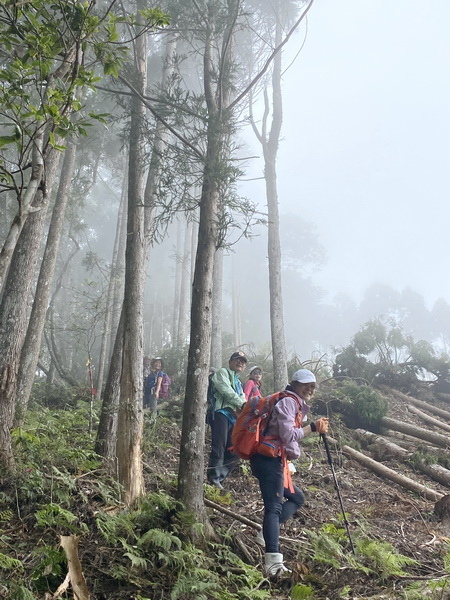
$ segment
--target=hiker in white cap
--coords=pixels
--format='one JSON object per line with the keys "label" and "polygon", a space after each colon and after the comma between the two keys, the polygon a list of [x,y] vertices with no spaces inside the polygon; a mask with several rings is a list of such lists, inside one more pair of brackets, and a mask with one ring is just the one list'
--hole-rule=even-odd
{"label": "hiker in white cap", "polygon": [[284,573],[289,573],[289,569],[285,567],[279,545],[280,524],[287,522],[304,503],[304,496],[301,490],[293,484],[284,466],[287,461],[297,459],[301,452],[299,441],[313,432],[324,433],[328,432],[328,418],[322,418],[307,424],[307,415],[310,409],[309,403],[315,391],[316,381],[315,374],[306,369],[300,369],[294,373],[286,390],[287,395],[279,400],[274,406],[264,435],[280,447],[279,456],[268,456],[257,453],[250,458],[252,473],[258,479],[264,505],[263,529],[255,540],[265,546],[265,571],[272,578]]}

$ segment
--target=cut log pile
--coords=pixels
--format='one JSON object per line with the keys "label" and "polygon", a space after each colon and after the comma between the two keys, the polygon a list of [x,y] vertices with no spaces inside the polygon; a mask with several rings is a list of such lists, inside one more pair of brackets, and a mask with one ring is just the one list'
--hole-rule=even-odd
{"label": "cut log pile", "polygon": [[[342,453],[379,476],[390,480],[408,490],[416,493],[422,497],[435,503],[435,512],[443,521],[450,513],[450,470],[436,462],[441,458],[446,458],[444,464],[450,463],[450,412],[431,404],[394,390],[382,387],[382,393],[394,399],[402,409],[396,413],[405,414],[405,420],[388,416],[382,418],[380,434],[360,429],[355,430],[355,435],[365,451],[359,451],[347,445],[341,446]],[[394,464],[395,468],[386,464]]]}

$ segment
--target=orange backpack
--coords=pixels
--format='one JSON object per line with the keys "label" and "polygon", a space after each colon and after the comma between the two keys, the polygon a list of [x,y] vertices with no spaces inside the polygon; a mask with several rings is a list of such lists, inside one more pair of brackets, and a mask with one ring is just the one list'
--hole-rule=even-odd
{"label": "orange backpack", "polygon": [[[258,452],[270,456],[277,456],[280,452],[280,447],[269,441],[275,439],[270,436],[264,436],[264,433],[267,428],[273,407],[282,398],[288,396],[294,399],[298,405],[298,399],[287,391],[279,391],[264,397],[254,397],[249,399],[244,405],[237,419],[232,432],[232,445],[231,450],[242,459],[248,459],[254,454]],[[297,428],[301,425],[302,417],[299,404],[299,410],[296,421]]]}

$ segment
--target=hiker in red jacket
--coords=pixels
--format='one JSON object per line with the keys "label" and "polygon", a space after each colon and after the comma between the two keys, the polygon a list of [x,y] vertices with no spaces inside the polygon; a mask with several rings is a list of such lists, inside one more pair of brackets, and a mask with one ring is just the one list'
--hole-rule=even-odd
{"label": "hiker in red jacket", "polygon": [[250,459],[252,473],[258,479],[264,504],[264,515],[262,532],[257,536],[257,541],[265,546],[265,569],[267,574],[273,577],[288,571],[283,562],[283,556],[280,552],[279,545],[280,524],[286,522],[304,504],[304,496],[301,490],[290,482],[291,490],[285,479],[285,461],[298,458],[301,452],[299,442],[312,432],[324,433],[328,432],[328,418],[321,418],[306,425],[307,415],[310,409],[309,403],[315,391],[316,383],[315,375],[310,370],[300,369],[293,374],[290,384],[286,388],[287,396],[279,400],[274,407],[265,434],[280,445],[280,455],[274,457],[256,453]]}
{"label": "hiker in red jacket", "polygon": [[255,366],[250,369],[248,381],[244,384],[243,391],[247,401],[248,400],[253,397],[260,397],[261,395],[260,389],[261,385],[262,375],[262,370],[259,366]]}

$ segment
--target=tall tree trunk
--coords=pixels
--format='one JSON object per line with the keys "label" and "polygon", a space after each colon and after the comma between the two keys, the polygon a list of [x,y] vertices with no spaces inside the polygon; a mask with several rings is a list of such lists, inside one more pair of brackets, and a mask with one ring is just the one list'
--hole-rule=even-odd
{"label": "tall tree trunk", "polygon": [[[268,139],[263,141],[263,149],[265,169],[264,174],[265,178],[268,213],[268,243],[269,277],[270,311],[272,350],[274,370],[274,389],[283,389],[288,380],[284,323],[281,266],[281,249],[279,225],[279,216],[276,163],[282,122],[282,105],[281,82],[282,53],[280,49],[273,61],[272,84],[272,123]],[[282,22],[278,17],[276,21],[275,48],[281,43],[282,29]],[[276,0],[276,15],[280,14],[280,0]],[[265,98],[267,103],[267,94]]]}
{"label": "tall tree trunk", "polygon": [[122,312],[117,330],[114,347],[107,377],[97,433],[95,447],[95,451],[104,458],[104,466],[113,477],[118,477],[118,468],[116,451],[118,414],[120,395],[120,384],[122,372],[123,344],[123,332],[124,320]]}
{"label": "tall tree trunk", "polygon": [[[224,108],[230,88],[230,66],[231,40],[239,9],[239,0],[228,0],[228,24],[223,36],[221,61],[219,71],[219,83],[215,90],[214,83],[218,68],[213,59],[213,50],[216,43],[214,27],[217,7],[214,0],[208,0],[205,18],[206,25],[203,64],[203,77],[208,116],[206,142],[206,154],[204,160],[202,192],[200,203],[199,232],[192,295],[190,341],[188,356],[186,391],[183,413],[178,484],[178,494],[187,509],[201,522],[206,522],[203,497],[205,419],[207,386],[211,344],[212,310],[212,290],[214,259],[217,241],[217,219],[219,214],[221,182],[217,176],[221,171],[224,152],[230,131],[231,113]],[[196,536],[193,529],[190,534]]]}
{"label": "tall tree trunk", "polygon": [[[133,96],[131,103],[131,122],[129,144],[129,182],[125,285],[123,309],[124,313],[123,352],[117,436],[117,452],[119,481],[123,486],[125,503],[130,504],[142,494],[144,489],[141,449],[143,428],[142,377],[143,351],[143,294],[144,290],[146,249],[145,238],[144,180],[145,166],[145,127],[146,107],[138,96]],[[136,89],[143,95],[146,89],[147,69],[147,39],[141,30],[135,40],[135,55]],[[138,0],[137,10],[143,10],[146,4],[145,0]],[[138,12],[137,23],[141,19]]]}
{"label": "tall tree trunk", "polygon": [[16,425],[20,424],[27,407],[34,379],[40,351],[52,284],[61,237],[63,230],[66,210],[70,194],[70,187],[75,165],[76,147],[74,143],[69,143],[64,156],[62,171],[55,203],[52,213],[46,244],[38,279],[31,313],[24,343],[21,354],[17,395],[17,401],[15,421]]}
{"label": "tall tree trunk", "polygon": [[58,166],[60,154],[52,151],[47,154],[44,172],[47,178],[37,193],[33,205],[36,210],[28,215],[16,244],[4,285],[0,308],[0,465],[8,469],[14,468],[14,459],[11,444],[10,432],[14,419],[20,357],[28,325],[30,296],[33,286],[45,221],[48,199]]}
{"label": "tall tree trunk", "polygon": [[183,228],[181,217],[177,221],[177,237],[175,257],[175,275],[174,296],[173,307],[172,330],[172,345],[178,344],[179,336],[180,299],[181,294],[182,262],[181,256],[182,252]]}
{"label": "tall tree trunk", "polygon": [[186,345],[186,341],[188,330],[188,314],[190,299],[190,266],[191,262],[190,257],[191,238],[192,230],[192,223],[186,222],[184,234],[184,245],[182,262],[181,267],[180,298],[178,328],[178,334],[177,338],[179,347],[183,347]]}
{"label": "tall tree trunk", "polygon": [[235,348],[240,348],[242,341],[241,326],[240,303],[240,297],[236,279],[236,272],[233,266],[232,273],[232,308],[233,324],[234,344]]}
{"label": "tall tree trunk", "polygon": [[19,210],[11,225],[0,254],[0,292],[2,290],[13,254],[15,248],[21,233],[24,223],[35,207],[35,200],[44,175],[44,157],[43,148],[44,146],[45,130],[42,126],[33,140],[31,175],[25,192],[19,200]]}
{"label": "tall tree trunk", "polygon": [[215,253],[214,261],[213,282],[212,318],[212,327],[211,350],[210,366],[217,369],[222,367],[222,311],[223,289],[223,251],[220,247]]}
{"label": "tall tree trunk", "polygon": [[[96,390],[97,398],[100,399],[102,395],[104,375],[106,367],[106,361],[111,338],[111,328],[113,312],[114,294],[115,288],[117,284],[116,278],[118,277],[118,265],[120,264],[119,253],[119,249],[123,246],[125,242],[120,240],[121,234],[126,234],[123,230],[123,223],[125,220],[126,196],[122,191],[117,221],[115,238],[107,294],[103,327],[96,384]],[[121,189],[126,189],[125,181]]]}

